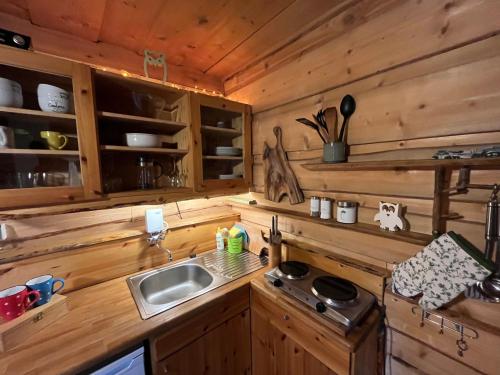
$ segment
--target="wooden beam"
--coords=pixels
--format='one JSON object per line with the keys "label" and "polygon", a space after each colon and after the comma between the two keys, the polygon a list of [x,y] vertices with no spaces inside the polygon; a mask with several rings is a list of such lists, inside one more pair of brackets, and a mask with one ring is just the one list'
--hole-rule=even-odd
{"label": "wooden beam", "polygon": [[[58,31],[47,29],[33,24],[28,21],[8,15],[0,12],[0,23],[3,27],[32,37],[32,44],[35,51],[41,52],[83,63],[100,68],[112,68],[143,76],[143,56],[131,50],[118,46],[106,43],[96,43]],[[220,93],[224,91],[222,83],[218,78],[205,74],[199,70],[177,65],[169,65],[168,74],[168,79],[170,83],[191,87],[196,87]],[[161,79],[160,74],[152,78]]]}

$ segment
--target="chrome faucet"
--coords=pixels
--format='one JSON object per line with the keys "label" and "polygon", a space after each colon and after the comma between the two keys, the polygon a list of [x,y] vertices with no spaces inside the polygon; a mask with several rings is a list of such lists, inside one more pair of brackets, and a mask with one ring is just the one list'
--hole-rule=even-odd
{"label": "chrome faucet", "polygon": [[149,246],[155,246],[159,249],[164,251],[167,252],[168,256],[168,260],[169,262],[173,261],[173,257],[171,249],[165,248],[161,245],[161,241],[165,239],[166,233],[168,229],[168,226],[167,228],[159,232],[150,233],[148,238],[147,239]]}

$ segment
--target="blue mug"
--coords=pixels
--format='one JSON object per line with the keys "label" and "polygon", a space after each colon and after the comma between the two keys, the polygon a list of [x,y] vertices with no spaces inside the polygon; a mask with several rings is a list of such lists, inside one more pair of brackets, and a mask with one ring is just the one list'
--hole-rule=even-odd
{"label": "blue mug", "polygon": [[[51,300],[52,295],[60,291],[64,286],[64,279],[60,278],[55,278],[51,275],[43,275],[31,279],[26,282],[26,286],[31,290],[39,291],[40,295],[40,299],[36,302],[35,306],[39,306],[47,303]],[[57,281],[61,283],[60,287],[54,290],[54,286]]]}

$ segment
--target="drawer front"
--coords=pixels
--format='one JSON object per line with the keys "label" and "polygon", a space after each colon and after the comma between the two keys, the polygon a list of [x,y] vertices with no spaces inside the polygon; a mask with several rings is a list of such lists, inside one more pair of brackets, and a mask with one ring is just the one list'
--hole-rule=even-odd
{"label": "drawer front", "polygon": [[397,331],[387,328],[387,352],[406,363],[429,375],[479,375],[479,372],[441,353],[437,351],[425,344],[411,338]]}
{"label": "drawer front", "polygon": [[[421,326],[421,310],[413,304],[406,301],[393,295],[387,295],[386,300],[388,325],[396,330],[405,334],[442,353],[456,361],[485,373],[490,374],[498,373],[500,366],[500,357],[498,354],[498,348],[500,348],[500,336],[495,333],[495,329],[479,323],[473,327],[467,324],[466,326],[475,330],[478,335],[478,339],[473,339],[465,338],[468,348],[463,352],[463,356],[459,356],[457,344],[458,335],[451,331],[445,330],[443,334],[439,334],[439,326],[428,322]],[[455,375],[458,372],[450,372]],[[459,323],[459,319],[455,320]]]}
{"label": "drawer front", "polygon": [[339,343],[335,333],[311,323],[310,319],[297,309],[290,306],[286,306],[279,301],[273,301],[267,298],[254,289],[252,289],[251,296],[251,313],[265,317],[269,322],[273,326],[296,342],[329,368],[337,374],[349,374],[350,368],[350,353],[349,349]]}

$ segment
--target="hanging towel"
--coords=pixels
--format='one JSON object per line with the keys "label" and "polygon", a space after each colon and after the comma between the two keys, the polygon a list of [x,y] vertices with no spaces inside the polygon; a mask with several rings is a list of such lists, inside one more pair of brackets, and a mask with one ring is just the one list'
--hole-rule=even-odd
{"label": "hanging towel", "polygon": [[451,301],[463,292],[467,287],[485,279],[494,271],[494,264],[490,261],[486,260],[481,252],[462,237],[452,232],[448,232],[433,241],[415,256],[396,266],[393,272],[393,291],[407,297],[414,297],[422,293],[423,295],[418,304],[424,309],[429,310],[436,309]]}

